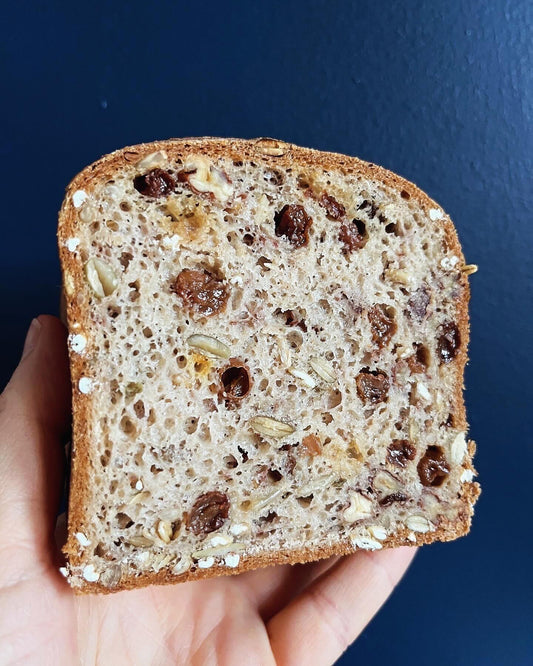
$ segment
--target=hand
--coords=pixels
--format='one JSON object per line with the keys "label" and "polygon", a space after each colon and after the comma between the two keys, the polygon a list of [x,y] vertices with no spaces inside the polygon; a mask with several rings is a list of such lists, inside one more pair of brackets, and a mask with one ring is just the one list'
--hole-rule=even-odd
{"label": "hand", "polygon": [[415,548],[404,548],[372,553],[366,552],[307,565],[272,567],[229,577],[102,595],[75,596],[59,572],[60,558],[53,536],[65,468],[62,446],[70,425],[70,390],[64,326],[55,318],[42,315],[31,324],[20,364],[0,399],[0,664],[74,665],[78,664],[119,665],[170,664],[319,665],[332,664],[363,629],[395,587],[414,555]]}

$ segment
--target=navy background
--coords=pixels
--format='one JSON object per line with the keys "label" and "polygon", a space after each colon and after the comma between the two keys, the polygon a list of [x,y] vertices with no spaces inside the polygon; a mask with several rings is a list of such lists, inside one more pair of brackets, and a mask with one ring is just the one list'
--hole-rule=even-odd
{"label": "navy background", "polygon": [[353,154],[395,170],[418,184],[442,205],[454,218],[468,262],[478,263],[481,271],[472,277],[472,340],[466,378],[466,397],[472,435],[478,442],[477,465],[484,490],[470,537],[454,543],[423,548],[395,595],[339,663],[372,665],[533,664],[531,547],[532,403],[532,277],[533,203],[531,195],[532,116],[532,4],[519,1],[382,1],[200,2],[197,9],[178,2],[130,2],[124,3],[21,2],[3,3],[0,170],[2,205],[0,283],[2,307],[0,378],[3,386],[15,366],[30,319],[40,312],[57,312],[60,280],[55,242],[56,215],[67,182],[86,164],[122,145],[175,136],[273,136],[304,145]]}

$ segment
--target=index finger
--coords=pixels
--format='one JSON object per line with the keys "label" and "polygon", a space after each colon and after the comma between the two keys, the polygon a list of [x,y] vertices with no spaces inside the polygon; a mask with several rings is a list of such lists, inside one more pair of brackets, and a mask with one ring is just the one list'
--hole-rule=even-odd
{"label": "index finger", "polygon": [[377,552],[360,551],[341,560],[269,621],[267,626],[276,663],[288,666],[293,664],[320,665],[332,664],[361,632],[388,597],[405,572],[416,552],[416,548],[401,547]]}

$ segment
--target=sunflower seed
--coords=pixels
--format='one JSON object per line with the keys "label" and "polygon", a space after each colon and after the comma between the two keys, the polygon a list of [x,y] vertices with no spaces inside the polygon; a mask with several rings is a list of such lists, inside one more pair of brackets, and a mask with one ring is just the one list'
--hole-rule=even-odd
{"label": "sunflower seed", "polygon": [[139,161],[136,165],[139,171],[144,171],[158,167],[162,166],[168,159],[167,155],[165,151],[161,150],[161,151],[152,152]]}
{"label": "sunflower seed", "polygon": [[268,156],[274,157],[278,157],[282,156],[287,152],[288,146],[282,142],[274,139],[266,138],[259,138],[255,143],[255,149],[261,154]]}
{"label": "sunflower seed", "polygon": [[118,285],[118,280],[112,268],[106,263],[97,258],[92,258],[85,264],[85,272],[88,283],[96,296],[102,298],[113,293]]}
{"label": "sunflower seed", "polygon": [[315,380],[307,373],[297,369],[289,368],[289,373],[293,376],[301,380],[304,384],[310,388],[315,388],[316,384]]}
{"label": "sunflower seed", "polygon": [[138,493],[137,493],[129,500],[128,505],[132,505],[137,504],[143,501],[149,497],[151,492],[147,491],[143,491]]}
{"label": "sunflower seed", "polygon": [[148,547],[153,545],[153,540],[141,535],[132,535],[126,539],[126,543],[127,543],[135,547]]}
{"label": "sunflower seed", "polygon": [[433,526],[431,522],[426,518],[422,516],[416,515],[412,515],[407,518],[405,522],[407,528],[413,532],[424,533],[432,530]]}
{"label": "sunflower seed", "polygon": [[231,349],[225,344],[217,339],[216,338],[200,334],[194,334],[187,339],[187,343],[191,346],[199,349],[215,356],[227,359],[231,354]]}
{"label": "sunflower seed", "polygon": [[318,376],[328,383],[331,383],[335,381],[336,376],[334,368],[325,360],[321,358],[317,357],[313,357],[309,359],[310,366]]}
{"label": "sunflower seed", "polygon": [[295,432],[295,428],[289,424],[267,416],[257,416],[250,419],[249,424],[253,430],[262,435],[278,438],[283,438]]}
{"label": "sunflower seed", "polygon": [[169,543],[171,539],[172,535],[172,527],[170,523],[164,520],[160,520],[157,524],[156,531],[158,535],[165,543]]}
{"label": "sunflower seed", "polygon": [[372,502],[368,499],[359,493],[354,493],[350,501],[350,505],[343,511],[343,518],[345,522],[350,523],[369,517],[372,513]]}

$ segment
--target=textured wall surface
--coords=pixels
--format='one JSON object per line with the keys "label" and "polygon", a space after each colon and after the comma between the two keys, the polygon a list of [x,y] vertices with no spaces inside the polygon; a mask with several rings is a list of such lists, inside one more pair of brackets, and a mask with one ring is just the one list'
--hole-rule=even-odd
{"label": "textured wall surface", "polygon": [[531,548],[532,392],[533,289],[532,112],[532,4],[525,1],[388,1],[181,2],[75,3],[52,2],[10,3],[3,8],[1,52],[3,138],[0,144],[0,180],[3,200],[0,251],[1,329],[0,380],[4,385],[15,365],[30,318],[41,312],[57,312],[60,281],[55,243],[56,218],[65,185],[78,170],[104,153],[130,143],[174,136],[274,136],[308,146],[354,154],[397,171],[422,187],[452,215],[468,260],[481,268],[472,278],[472,340],[466,378],[466,397],[473,437],[478,441],[477,465],[484,488],[471,536],[456,543],[425,547],[388,604],[339,663],[379,665],[526,665],[533,661]]}

